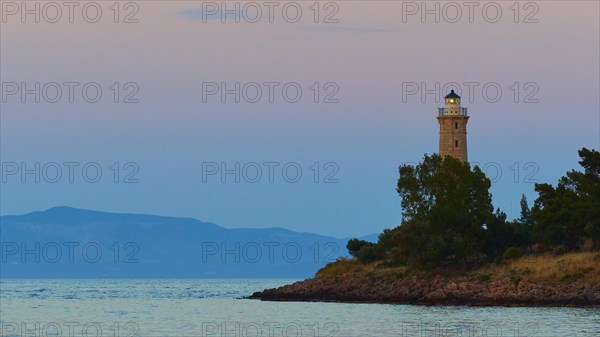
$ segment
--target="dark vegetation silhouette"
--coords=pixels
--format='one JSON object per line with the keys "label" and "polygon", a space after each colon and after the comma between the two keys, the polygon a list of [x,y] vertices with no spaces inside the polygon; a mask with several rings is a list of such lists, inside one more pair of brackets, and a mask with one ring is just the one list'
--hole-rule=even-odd
{"label": "dark vegetation silhouette", "polygon": [[558,253],[586,250],[598,250],[600,246],[600,152],[584,148],[579,151],[581,171],[572,170],[560,179],[556,187],[546,183],[536,184],[535,191],[539,194],[531,209],[526,198],[522,195],[520,218],[508,222],[506,214],[499,209],[494,210],[490,192],[491,182],[480,169],[451,157],[442,158],[438,155],[425,156],[423,161],[415,166],[409,165],[400,166],[397,190],[401,198],[403,221],[399,227],[384,230],[379,236],[377,244],[357,239],[350,240],[347,245],[349,253],[360,262],[384,261],[388,265],[411,265],[422,269],[445,268],[461,268],[468,269],[481,264],[548,251]]}

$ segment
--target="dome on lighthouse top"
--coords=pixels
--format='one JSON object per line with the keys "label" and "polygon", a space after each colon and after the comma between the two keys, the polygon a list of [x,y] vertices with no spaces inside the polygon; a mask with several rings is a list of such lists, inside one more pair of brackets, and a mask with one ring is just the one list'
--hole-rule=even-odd
{"label": "dome on lighthouse top", "polygon": [[452,89],[450,93],[444,97],[447,99],[448,98],[460,98],[460,96],[455,93],[453,89]]}

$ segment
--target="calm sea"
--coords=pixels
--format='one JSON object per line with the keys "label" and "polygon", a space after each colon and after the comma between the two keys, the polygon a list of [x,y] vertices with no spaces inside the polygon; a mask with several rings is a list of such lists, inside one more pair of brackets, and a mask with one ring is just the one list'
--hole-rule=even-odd
{"label": "calm sea", "polygon": [[558,308],[512,308],[430,307],[403,305],[317,303],[267,302],[239,299],[256,291],[285,284],[295,280],[210,280],[1,280],[0,311],[1,336],[84,336],[88,337],[165,336],[218,336],[222,337],[253,336],[366,336],[471,337],[528,336],[559,337],[600,336],[600,309]]}

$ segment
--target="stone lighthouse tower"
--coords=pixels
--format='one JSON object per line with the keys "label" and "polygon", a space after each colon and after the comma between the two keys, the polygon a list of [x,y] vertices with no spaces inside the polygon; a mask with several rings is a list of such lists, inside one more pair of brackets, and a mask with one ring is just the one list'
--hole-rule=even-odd
{"label": "stone lighthouse tower", "polygon": [[445,96],[444,100],[445,106],[439,109],[439,113],[437,118],[440,126],[440,130],[439,153],[441,157],[450,156],[454,157],[464,162],[468,162],[467,149],[467,124],[469,117],[467,114],[467,108],[461,107],[460,102],[461,98],[452,89],[449,94]]}

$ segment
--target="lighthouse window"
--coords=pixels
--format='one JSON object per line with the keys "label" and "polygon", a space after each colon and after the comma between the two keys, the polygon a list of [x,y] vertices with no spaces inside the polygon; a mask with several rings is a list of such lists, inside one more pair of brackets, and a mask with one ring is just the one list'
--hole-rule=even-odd
{"label": "lighthouse window", "polygon": [[459,128],[458,127],[458,123],[456,121],[455,125],[455,129]]}
{"label": "lighthouse window", "polygon": [[458,140],[455,140],[455,146],[457,149],[458,145]]}

